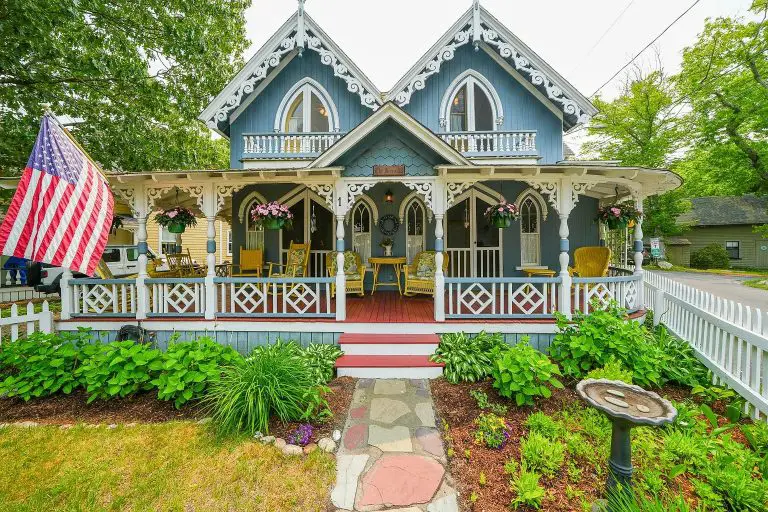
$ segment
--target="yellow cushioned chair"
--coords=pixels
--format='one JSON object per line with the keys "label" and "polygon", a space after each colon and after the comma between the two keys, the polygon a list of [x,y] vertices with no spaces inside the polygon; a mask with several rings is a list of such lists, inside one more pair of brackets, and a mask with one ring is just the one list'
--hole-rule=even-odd
{"label": "yellow cushioned chair", "polygon": [[239,272],[233,272],[232,276],[254,276],[261,277],[262,275],[264,262],[263,261],[263,249],[246,249],[241,247],[240,250],[239,264],[233,265],[233,268],[239,269]]}
{"label": "yellow cushioned chair", "polygon": [[[405,279],[404,295],[409,296],[417,294],[423,294],[434,295],[436,266],[435,263],[435,251],[421,251],[415,255],[411,264],[403,266],[403,272]],[[449,255],[444,252],[443,269],[443,273],[446,274],[449,264]]]}
{"label": "yellow cushioned chair", "polygon": [[308,277],[308,266],[310,254],[310,243],[302,244],[291,242],[289,248],[286,264],[274,263],[269,263],[269,277],[278,277],[282,278],[289,277]]}
{"label": "yellow cushioned chair", "polygon": [[[346,288],[346,293],[356,293],[360,296],[364,296],[364,283],[366,268],[361,259],[360,255],[353,251],[349,250],[344,252],[344,269]],[[335,277],[337,273],[337,256],[338,252],[332,251],[327,254],[326,261],[326,268],[329,277]],[[331,294],[335,296],[335,281],[331,286]]]}
{"label": "yellow cushioned chair", "polygon": [[607,247],[596,246],[598,247],[583,247],[577,248],[574,252],[574,267],[569,268],[570,273],[579,277],[587,278],[592,277],[602,277],[607,275],[611,257],[611,250]]}

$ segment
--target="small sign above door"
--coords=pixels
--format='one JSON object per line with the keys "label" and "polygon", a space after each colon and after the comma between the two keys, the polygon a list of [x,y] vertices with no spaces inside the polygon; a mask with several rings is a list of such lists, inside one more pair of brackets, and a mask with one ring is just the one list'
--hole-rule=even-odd
{"label": "small sign above door", "polygon": [[399,165],[373,165],[373,176],[379,176],[383,177],[392,176],[405,176],[405,164]]}

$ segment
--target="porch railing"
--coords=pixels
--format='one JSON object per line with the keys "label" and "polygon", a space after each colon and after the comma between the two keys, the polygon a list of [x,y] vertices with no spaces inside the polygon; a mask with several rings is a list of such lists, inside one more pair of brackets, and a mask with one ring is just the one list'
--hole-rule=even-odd
{"label": "porch railing", "polygon": [[132,279],[95,279],[83,278],[72,280],[72,293],[74,298],[72,316],[109,316],[134,317],[136,313],[137,297],[136,281]]}
{"label": "porch railing", "polygon": [[517,318],[550,318],[556,309],[558,286],[562,281],[560,277],[548,278],[445,278],[446,294],[446,319],[475,318],[490,319]]}
{"label": "porch railing", "polygon": [[469,156],[533,156],[537,155],[535,131],[478,131],[468,132],[454,132],[440,133],[439,136],[458,151]]}
{"label": "porch railing", "polygon": [[206,298],[204,278],[160,278],[146,280],[148,292],[150,309],[147,313],[147,317],[176,316],[203,316],[205,312],[205,302]]}
{"label": "porch railing", "polygon": [[642,282],[642,276],[629,274],[621,276],[590,278],[573,277],[573,310],[589,313],[596,304],[600,308],[607,306],[612,301],[617,302],[619,306],[626,309],[631,313],[638,311],[643,306],[639,303],[640,289]]}
{"label": "porch railing", "polygon": [[[503,261],[501,249],[496,247],[487,247],[483,248],[477,248],[475,260],[475,274],[479,277],[499,277],[503,276]],[[467,278],[473,276],[472,249],[468,248],[447,248],[446,252],[449,258],[448,275],[455,277]]]}
{"label": "porch railing", "polygon": [[243,134],[243,152],[245,157],[258,158],[274,158],[287,157],[316,156],[323,152],[341,138],[344,134],[336,132],[322,133],[279,133]]}
{"label": "porch railing", "polygon": [[278,279],[260,278],[239,278],[214,278],[219,300],[218,316],[230,317],[306,317],[333,318],[335,314],[334,302],[331,297],[331,285],[336,278],[282,278]]}

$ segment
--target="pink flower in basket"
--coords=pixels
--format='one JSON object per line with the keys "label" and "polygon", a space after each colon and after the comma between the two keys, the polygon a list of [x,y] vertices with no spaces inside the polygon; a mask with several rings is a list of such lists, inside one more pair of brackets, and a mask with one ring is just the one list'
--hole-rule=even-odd
{"label": "pink flower in basket", "polygon": [[612,214],[616,217],[619,217],[621,213],[621,211],[619,208],[613,207],[610,210]]}
{"label": "pink flower in basket", "polygon": [[174,209],[168,212],[167,215],[170,218],[174,218],[177,216],[178,212],[178,211]]}

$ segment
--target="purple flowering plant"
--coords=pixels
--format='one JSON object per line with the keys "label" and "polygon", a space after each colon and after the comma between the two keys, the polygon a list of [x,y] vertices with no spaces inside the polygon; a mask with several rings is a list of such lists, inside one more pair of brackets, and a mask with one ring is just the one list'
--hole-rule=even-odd
{"label": "purple flowering plant", "polygon": [[514,203],[509,203],[505,201],[501,201],[501,202],[486,209],[484,214],[489,222],[493,222],[497,219],[507,219],[516,220],[520,214],[519,207]]}
{"label": "purple flowering plant", "polygon": [[489,448],[498,449],[503,449],[508,442],[511,436],[511,429],[504,418],[490,412],[480,414],[475,421],[477,428],[475,435],[475,443],[484,445]]}
{"label": "purple flowering plant", "polygon": [[287,436],[286,440],[288,444],[297,445],[303,447],[310,443],[314,430],[311,424],[307,423],[303,423],[298,427]]}
{"label": "purple flowering plant", "polygon": [[180,206],[176,206],[165,210],[155,216],[155,220],[158,225],[165,227],[172,223],[181,224],[187,227],[196,225],[197,221],[193,213],[190,209]]}
{"label": "purple flowering plant", "polygon": [[263,204],[256,204],[251,208],[250,213],[251,219],[255,222],[260,224],[269,219],[280,219],[284,220],[287,227],[290,227],[292,220],[294,216],[287,206],[276,201]]}

